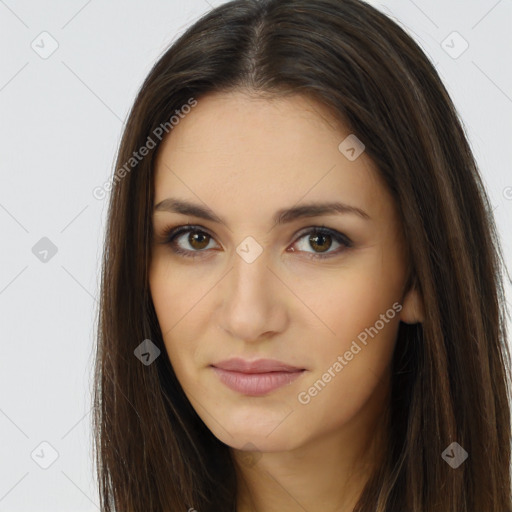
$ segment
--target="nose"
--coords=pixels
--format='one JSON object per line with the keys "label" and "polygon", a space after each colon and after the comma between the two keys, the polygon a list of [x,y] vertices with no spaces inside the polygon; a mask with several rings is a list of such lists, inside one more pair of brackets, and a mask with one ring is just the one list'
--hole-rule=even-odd
{"label": "nose", "polygon": [[284,331],[288,325],[289,319],[286,303],[286,293],[290,294],[286,287],[277,276],[276,270],[270,267],[265,251],[254,261],[249,263],[236,254],[234,258],[233,267],[221,282],[218,291],[220,298],[219,323],[221,328],[230,334],[232,338],[250,342],[258,341],[272,337]]}

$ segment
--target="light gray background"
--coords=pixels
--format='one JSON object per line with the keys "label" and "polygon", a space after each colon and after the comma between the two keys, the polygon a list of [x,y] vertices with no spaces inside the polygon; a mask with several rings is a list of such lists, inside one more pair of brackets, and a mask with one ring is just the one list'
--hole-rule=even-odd
{"label": "light gray background", "polygon": [[[98,504],[92,457],[90,423],[90,395],[100,263],[107,201],[93,198],[92,189],[105,183],[113,172],[114,157],[124,122],[137,90],[154,62],[177,36],[203,13],[222,2],[200,0],[178,1],[28,1],[0,0],[0,71],[1,153],[0,223],[2,243],[0,254],[0,308],[2,337],[0,363],[0,511],[97,511]],[[435,64],[460,113],[492,199],[509,266],[512,254],[510,222],[512,218],[512,74],[510,68],[512,0],[433,1],[392,0],[372,3],[394,18],[416,39]],[[57,247],[57,253],[43,262],[31,250],[45,236]],[[59,456],[46,470],[38,464],[51,462],[51,449],[39,443],[48,442]],[[470,45],[457,59],[446,52],[459,53],[465,43],[452,32],[457,31]],[[51,50],[52,37],[58,44],[57,50],[44,60],[39,53]],[[46,30],[51,36],[39,35]]]}

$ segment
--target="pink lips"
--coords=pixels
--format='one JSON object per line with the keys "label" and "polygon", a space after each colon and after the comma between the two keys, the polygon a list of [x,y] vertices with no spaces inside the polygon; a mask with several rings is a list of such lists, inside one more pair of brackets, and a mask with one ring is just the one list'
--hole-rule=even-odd
{"label": "pink lips", "polygon": [[238,358],[234,358],[211,365],[213,369],[223,383],[232,390],[248,395],[255,396],[266,394],[291,382],[300,376],[306,369],[291,366],[280,361],[267,359],[261,359],[253,361],[248,361]]}

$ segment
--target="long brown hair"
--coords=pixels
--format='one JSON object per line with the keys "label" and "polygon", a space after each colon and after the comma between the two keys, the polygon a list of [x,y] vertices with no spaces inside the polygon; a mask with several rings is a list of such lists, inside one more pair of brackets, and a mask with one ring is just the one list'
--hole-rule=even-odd
{"label": "long brown hair", "polygon": [[[154,163],[162,133],[172,133],[171,116],[209,92],[247,91],[268,97],[303,94],[327,106],[362,142],[391,191],[401,216],[411,269],[410,286],[418,287],[426,312],[423,324],[400,324],[393,363],[390,443],[386,460],[369,480],[355,509],[360,512],[511,512],[510,352],[507,341],[503,276],[506,271],[490,205],[460,119],[436,71],[417,44],[397,24],[369,5],[357,0],[233,0],[207,13],[177,39],[156,63],[142,85],[129,116],[119,148],[110,199],[103,262],[95,375],[93,427],[101,511],[185,511],[192,507],[201,512],[231,511],[236,501],[236,479],[229,448],[213,436],[190,405],[169,363],[149,290],[148,271],[151,255]],[[162,353],[152,364],[144,365],[133,353],[143,340],[151,340]],[[470,456],[455,470],[442,458],[443,451],[456,441]],[[135,159],[133,154],[146,145],[148,155]]]}

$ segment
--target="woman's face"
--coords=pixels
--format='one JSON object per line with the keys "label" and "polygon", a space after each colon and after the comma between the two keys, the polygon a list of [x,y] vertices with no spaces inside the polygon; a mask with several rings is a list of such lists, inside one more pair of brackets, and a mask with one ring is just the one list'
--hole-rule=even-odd
{"label": "woman's face", "polygon": [[[218,439],[235,449],[251,445],[262,451],[289,450],[338,431],[357,431],[379,418],[386,403],[392,355],[405,295],[406,266],[398,216],[392,200],[364,151],[350,139],[341,144],[350,133],[334,122],[322,106],[300,96],[271,101],[234,94],[211,94],[200,99],[196,107],[175,126],[159,150],[155,172],[154,244],[150,270],[151,293],[169,359],[182,388],[199,416]],[[250,363],[260,359],[276,360],[292,367],[283,372],[276,364],[246,371],[218,370],[222,362],[236,357]],[[330,203],[345,205],[322,213],[308,207]],[[187,229],[171,239],[164,232],[181,227]],[[188,209],[173,208],[172,200],[193,205]],[[210,219],[199,213],[209,211]]]}

